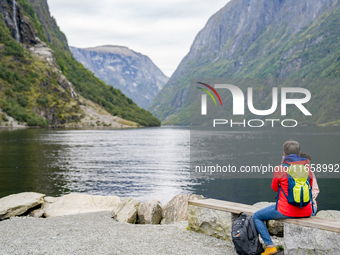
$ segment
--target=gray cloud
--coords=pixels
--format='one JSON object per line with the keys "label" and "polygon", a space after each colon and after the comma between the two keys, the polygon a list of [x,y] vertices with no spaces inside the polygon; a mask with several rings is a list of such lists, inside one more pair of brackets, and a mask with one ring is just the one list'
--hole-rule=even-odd
{"label": "gray cloud", "polygon": [[133,50],[149,56],[154,62],[166,75],[170,76],[174,71],[179,63],[188,52],[193,41],[198,32],[203,28],[209,17],[215,13],[226,4],[230,0],[216,0],[212,1],[206,0],[114,0],[98,0],[94,1],[84,0],[48,0],[51,14],[56,18],[58,24],[67,37],[70,45],[82,48],[109,44],[126,46]]}

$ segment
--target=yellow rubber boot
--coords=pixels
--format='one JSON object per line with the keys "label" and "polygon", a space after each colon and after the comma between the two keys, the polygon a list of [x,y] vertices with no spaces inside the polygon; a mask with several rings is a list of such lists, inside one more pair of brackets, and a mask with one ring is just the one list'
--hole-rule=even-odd
{"label": "yellow rubber boot", "polygon": [[266,247],[265,251],[263,251],[265,252],[260,254],[262,255],[267,255],[276,254],[278,251],[275,246],[273,247]]}

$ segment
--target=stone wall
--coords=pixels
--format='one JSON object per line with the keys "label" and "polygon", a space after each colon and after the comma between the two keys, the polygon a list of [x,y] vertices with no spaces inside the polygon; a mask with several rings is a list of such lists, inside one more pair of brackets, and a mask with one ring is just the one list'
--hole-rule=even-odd
{"label": "stone wall", "polygon": [[340,234],[338,233],[329,231],[306,227],[288,223],[284,223],[284,247],[285,255],[319,255],[317,254],[329,255],[340,254]]}
{"label": "stone wall", "polygon": [[191,205],[189,205],[188,210],[188,215],[189,219],[188,224],[189,229],[199,233],[201,233],[216,237],[220,239],[226,240],[232,242],[231,235],[231,230],[232,224],[237,215],[229,212],[222,211]]}

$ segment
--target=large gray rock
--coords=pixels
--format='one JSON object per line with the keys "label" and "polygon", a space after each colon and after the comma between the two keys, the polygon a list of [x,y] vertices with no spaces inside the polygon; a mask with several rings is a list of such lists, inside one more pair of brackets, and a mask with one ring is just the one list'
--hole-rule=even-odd
{"label": "large gray rock", "polygon": [[316,217],[331,219],[337,220],[340,221],[340,211],[332,210],[321,210],[323,211],[319,211],[316,215]]}
{"label": "large gray rock", "polygon": [[188,205],[188,225],[189,229],[199,233],[202,233],[208,235],[213,236],[220,239],[226,240],[232,242],[231,235],[231,229],[233,220],[233,214],[229,212],[221,211],[192,205]]}
{"label": "large gray rock", "polygon": [[284,225],[282,221],[278,220],[269,220],[271,221],[267,221],[267,226],[269,233],[276,236],[283,237],[284,233]]}
{"label": "large gray rock", "polygon": [[23,192],[25,193],[21,193],[8,196],[4,197],[0,199],[0,220],[1,220],[25,213],[26,211],[39,205],[43,203],[43,199],[45,195],[43,194],[31,192]]}
{"label": "large gray rock", "polygon": [[339,254],[340,234],[335,232],[328,231],[312,228],[297,225],[293,224],[284,223],[284,251],[285,255],[307,255],[305,254],[316,255],[321,254],[326,255],[330,255]]}
{"label": "large gray rock", "polygon": [[[266,222],[269,233],[273,235],[282,237],[284,232],[284,225],[282,221],[271,220]],[[261,209],[275,204],[275,202],[259,202],[252,205],[255,207],[261,208]]]}
{"label": "large gray rock", "polygon": [[161,222],[161,224],[168,224],[177,221],[181,221],[188,220],[188,200],[196,200],[203,199],[205,198],[201,195],[190,194],[187,194],[183,195],[177,195],[164,206],[163,211],[163,218]]}
{"label": "large gray rock", "polygon": [[122,199],[117,208],[113,213],[113,218],[119,222],[124,223],[132,223],[132,224],[136,223],[137,219],[138,208],[140,204],[141,203],[137,200],[132,198],[127,197],[127,198]]}
{"label": "large gray rock", "polygon": [[[313,254],[324,254],[328,255],[333,254],[339,254],[340,233],[337,233],[329,231],[306,227],[301,226],[292,224],[284,223],[285,233],[285,246],[284,244],[285,254],[292,254],[296,255]],[[317,213],[316,217],[338,220],[340,219],[340,211],[328,210],[330,211],[321,211]]]}
{"label": "large gray rock", "polygon": [[94,196],[83,194],[70,194],[57,198],[53,198],[47,197],[43,207],[44,213],[43,213],[45,217],[53,217],[74,214],[94,212],[103,211],[114,211],[117,207],[120,201],[120,198],[116,196]]}
{"label": "large gray rock", "polygon": [[140,205],[138,209],[138,220],[139,224],[159,224],[161,220],[162,216],[162,207],[161,202],[155,199],[152,199]]}

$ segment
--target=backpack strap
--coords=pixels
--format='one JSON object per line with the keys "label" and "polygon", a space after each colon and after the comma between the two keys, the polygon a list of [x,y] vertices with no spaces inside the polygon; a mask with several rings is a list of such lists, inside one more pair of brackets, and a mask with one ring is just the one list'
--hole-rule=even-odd
{"label": "backpack strap", "polygon": [[[277,210],[279,197],[280,191],[282,191],[282,192],[287,199],[288,201],[288,199],[287,195],[286,195],[281,187],[280,183],[279,186],[279,188],[276,199],[276,205],[275,210]],[[291,165],[288,165],[290,164],[284,163],[281,165],[287,168]]]}
{"label": "backpack strap", "polygon": [[242,212],[238,214],[237,218],[243,214],[246,216],[249,215],[243,212]]}
{"label": "backpack strap", "polygon": [[310,180],[308,175],[307,181],[307,185],[308,184],[310,188],[309,189],[311,203],[312,209],[312,213],[313,215],[314,207],[314,203],[312,193],[312,185],[310,185]]}
{"label": "backpack strap", "polygon": [[[254,238],[258,237],[258,232],[257,230],[254,222],[252,216],[249,216],[249,228],[250,228],[253,235],[253,239]],[[249,237],[249,234],[248,235]]]}
{"label": "backpack strap", "polygon": [[288,168],[289,166],[290,168],[290,165],[286,163],[283,163],[282,166],[284,166]]}
{"label": "backpack strap", "polygon": [[278,205],[279,195],[281,187],[279,184],[279,188],[276,199],[276,203],[275,210],[277,210]]}
{"label": "backpack strap", "polygon": [[301,187],[300,196],[300,209],[302,209],[303,199],[304,195],[303,197],[303,186]]}
{"label": "backpack strap", "polygon": [[280,183],[279,185],[279,189],[277,195],[276,201],[276,205],[275,210],[277,210],[278,203],[280,191],[282,192],[287,199],[288,201],[288,197],[285,193],[281,187]]}
{"label": "backpack strap", "polygon": [[312,193],[312,189],[310,189],[310,197],[312,206],[314,206],[314,203]]}

